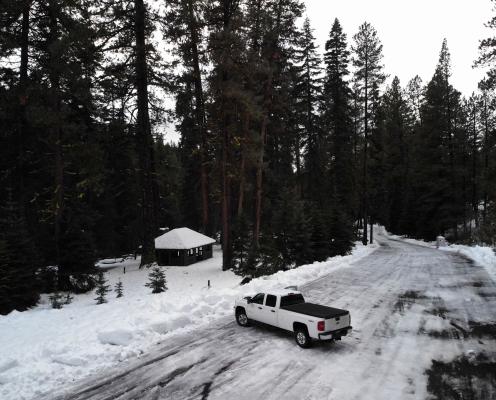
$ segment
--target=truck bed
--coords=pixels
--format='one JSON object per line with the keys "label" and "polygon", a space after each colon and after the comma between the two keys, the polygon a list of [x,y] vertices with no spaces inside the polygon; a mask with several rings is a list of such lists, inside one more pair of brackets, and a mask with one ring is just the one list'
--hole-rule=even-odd
{"label": "truck bed", "polygon": [[346,310],[339,309],[311,303],[302,303],[298,304],[290,305],[282,307],[282,309],[298,313],[312,316],[318,318],[327,319],[334,318],[346,315],[350,312]]}

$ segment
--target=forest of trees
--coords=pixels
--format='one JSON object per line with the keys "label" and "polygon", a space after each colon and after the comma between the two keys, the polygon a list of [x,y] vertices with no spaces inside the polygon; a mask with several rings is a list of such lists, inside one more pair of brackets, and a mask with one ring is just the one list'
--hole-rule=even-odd
{"label": "forest of trees", "polygon": [[[173,0],[158,2],[141,0],[11,0],[0,4],[0,314],[36,305],[40,292],[58,290],[84,292],[95,287],[95,259],[141,251],[143,267],[154,264],[154,238],[161,228],[187,226],[219,239],[223,249],[223,267],[245,276],[258,276],[349,252],[357,238],[366,244],[373,240],[372,224],[381,224],[394,233],[431,240],[441,233],[456,241],[496,244],[496,37],[482,40],[476,65],[489,66],[488,76],[479,85],[479,90],[466,99],[452,84],[448,42],[440,43],[440,56],[428,83],[415,76],[407,83],[385,73],[380,36],[372,25],[365,22],[348,38],[338,19],[330,22],[324,54],[319,52],[302,0]],[[172,123],[180,136],[179,143],[171,143],[165,131]],[[496,16],[487,25],[496,31]],[[172,97],[176,108],[168,109]]]}

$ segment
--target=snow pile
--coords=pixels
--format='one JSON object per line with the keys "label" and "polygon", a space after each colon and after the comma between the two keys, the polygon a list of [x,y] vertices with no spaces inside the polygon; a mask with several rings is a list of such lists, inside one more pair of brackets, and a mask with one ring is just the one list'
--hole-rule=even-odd
{"label": "snow pile", "polygon": [[125,346],[129,345],[133,339],[133,333],[131,330],[121,329],[115,330],[110,330],[99,332],[97,335],[98,339],[101,344],[105,344]]}
{"label": "snow pile", "polygon": [[129,259],[111,264],[102,264],[103,268],[114,267],[105,274],[112,288],[119,280],[123,283],[124,297],[117,299],[114,293],[110,293],[106,304],[96,305],[94,292],[75,296],[72,303],[59,310],[51,309],[46,295],[38,307],[26,312],[13,312],[6,316],[0,316],[0,396],[1,400],[38,398],[54,389],[74,382],[132,357],[138,357],[171,335],[193,329],[233,313],[233,304],[236,297],[291,285],[300,285],[323,276],[334,270],[347,267],[374,251],[379,245],[364,246],[357,244],[351,255],[340,257],[335,257],[327,261],[303,266],[266,277],[255,279],[243,286],[239,285],[241,278],[230,271],[221,271],[221,250],[215,245],[213,258],[187,267],[165,267],[169,291],[154,295],[144,285],[147,281],[148,270],[139,270],[139,260]]}

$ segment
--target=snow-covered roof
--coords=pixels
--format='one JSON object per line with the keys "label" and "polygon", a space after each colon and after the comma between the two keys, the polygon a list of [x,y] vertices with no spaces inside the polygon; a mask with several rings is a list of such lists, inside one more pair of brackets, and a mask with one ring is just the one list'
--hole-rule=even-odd
{"label": "snow-covered roof", "polygon": [[174,229],[160,236],[155,239],[155,249],[189,249],[207,245],[215,243],[215,239],[213,239],[200,233],[185,227]]}

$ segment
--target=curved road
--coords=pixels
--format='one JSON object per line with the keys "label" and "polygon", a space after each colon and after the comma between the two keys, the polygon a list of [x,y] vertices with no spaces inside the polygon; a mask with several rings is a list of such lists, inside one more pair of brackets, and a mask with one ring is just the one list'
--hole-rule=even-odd
{"label": "curved road", "polygon": [[236,325],[233,318],[224,318],[207,329],[172,338],[165,344],[158,345],[152,355],[127,363],[126,368],[110,370],[106,377],[89,380],[50,398],[59,400],[204,399],[285,399],[290,400],[321,399],[387,399],[464,398],[487,399],[496,398],[496,286],[484,270],[460,256],[429,248],[381,238],[382,246],[369,256],[354,264],[352,268],[338,270],[301,288],[308,300],[351,310],[354,332],[340,342],[319,344],[306,351],[297,347],[290,334],[271,328],[256,326],[242,328]]}

